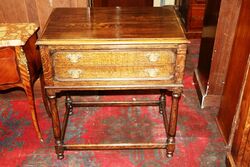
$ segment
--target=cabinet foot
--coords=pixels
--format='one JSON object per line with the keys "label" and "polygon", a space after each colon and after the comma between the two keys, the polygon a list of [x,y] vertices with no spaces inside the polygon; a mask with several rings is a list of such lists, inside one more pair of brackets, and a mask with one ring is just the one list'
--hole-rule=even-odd
{"label": "cabinet foot", "polygon": [[173,137],[169,137],[167,140],[167,146],[166,153],[167,151],[166,156],[169,158],[173,157],[173,155],[175,148],[175,138]]}
{"label": "cabinet foot", "polygon": [[64,158],[64,154],[62,153],[58,153],[57,156],[58,159],[61,160]]}

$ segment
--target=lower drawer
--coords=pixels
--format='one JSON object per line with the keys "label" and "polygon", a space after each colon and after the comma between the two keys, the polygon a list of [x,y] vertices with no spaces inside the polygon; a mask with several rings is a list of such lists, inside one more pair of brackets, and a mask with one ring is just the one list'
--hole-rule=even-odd
{"label": "lower drawer", "polygon": [[143,67],[137,66],[133,67],[129,66],[95,66],[97,67],[92,66],[88,66],[75,68],[66,67],[58,67],[58,66],[54,69],[55,71],[55,80],[61,81],[92,80],[146,80],[144,79],[149,80],[155,79],[160,80],[168,80],[173,79],[174,75],[173,76],[174,71],[173,66],[169,65],[170,66],[161,66],[157,67],[151,66]]}

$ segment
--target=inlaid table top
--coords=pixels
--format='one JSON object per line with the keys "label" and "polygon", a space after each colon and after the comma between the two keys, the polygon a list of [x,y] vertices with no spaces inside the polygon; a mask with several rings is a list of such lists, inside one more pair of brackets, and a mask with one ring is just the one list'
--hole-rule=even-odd
{"label": "inlaid table top", "polygon": [[0,23],[0,47],[13,46],[20,46],[25,44],[26,42],[30,37],[38,28],[38,26],[34,23]]}

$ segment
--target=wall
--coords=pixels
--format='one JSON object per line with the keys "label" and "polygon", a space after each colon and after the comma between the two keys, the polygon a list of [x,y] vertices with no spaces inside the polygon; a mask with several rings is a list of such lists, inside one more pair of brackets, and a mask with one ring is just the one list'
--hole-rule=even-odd
{"label": "wall", "polygon": [[[47,20],[53,8],[58,7],[86,7],[87,5],[88,0],[0,0],[1,1],[0,6],[0,23],[7,23],[12,22],[10,23],[19,22],[34,22],[38,25],[40,26],[40,32],[42,31],[44,26],[45,26]],[[175,0],[154,0],[154,6],[173,5]]]}
{"label": "wall", "polygon": [[34,22],[38,25],[40,26],[40,31],[42,30],[53,8],[58,7],[86,7],[87,5],[87,0],[1,0],[0,7],[0,23],[13,23],[18,22],[16,23],[23,22]]}
{"label": "wall", "polygon": [[86,7],[87,5],[87,0],[35,0],[36,2],[37,7],[37,11],[39,18],[39,24],[42,30],[43,26],[44,27],[47,20],[53,8],[60,7]]}

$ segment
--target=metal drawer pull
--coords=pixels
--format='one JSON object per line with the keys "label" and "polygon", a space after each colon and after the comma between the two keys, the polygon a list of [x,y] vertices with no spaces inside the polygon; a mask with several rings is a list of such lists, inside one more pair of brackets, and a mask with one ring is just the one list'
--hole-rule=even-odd
{"label": "metal drawer pull", "polygon": [[70,69],[72,70],[68,70],[68,72],[72,78],[76,79],[80,78],[81,73],[82,75],[82,70],[80,69]]}
{"label": "metal drawer pull", "polygon": [[71,63],[76,63],[80,61],[78,60],[82,57],[81,56],[80,54],[76,54],[72,53],[73,54],[68,54],[65,56],[69,59]]}
{"label": "metal drawer pull", "polygon": [[158,60],[160,56],[159,54],[155,53],[149,53],[145,55],[147,56],[149,61],[151,62],[155,62],[158,61]]}
{"label": "metal drawer pull", "polygon": [[145,69],[145,72],[151,77],[156,77],[158,73],[159,70],[157,69],[151,68],[153,69]]}

